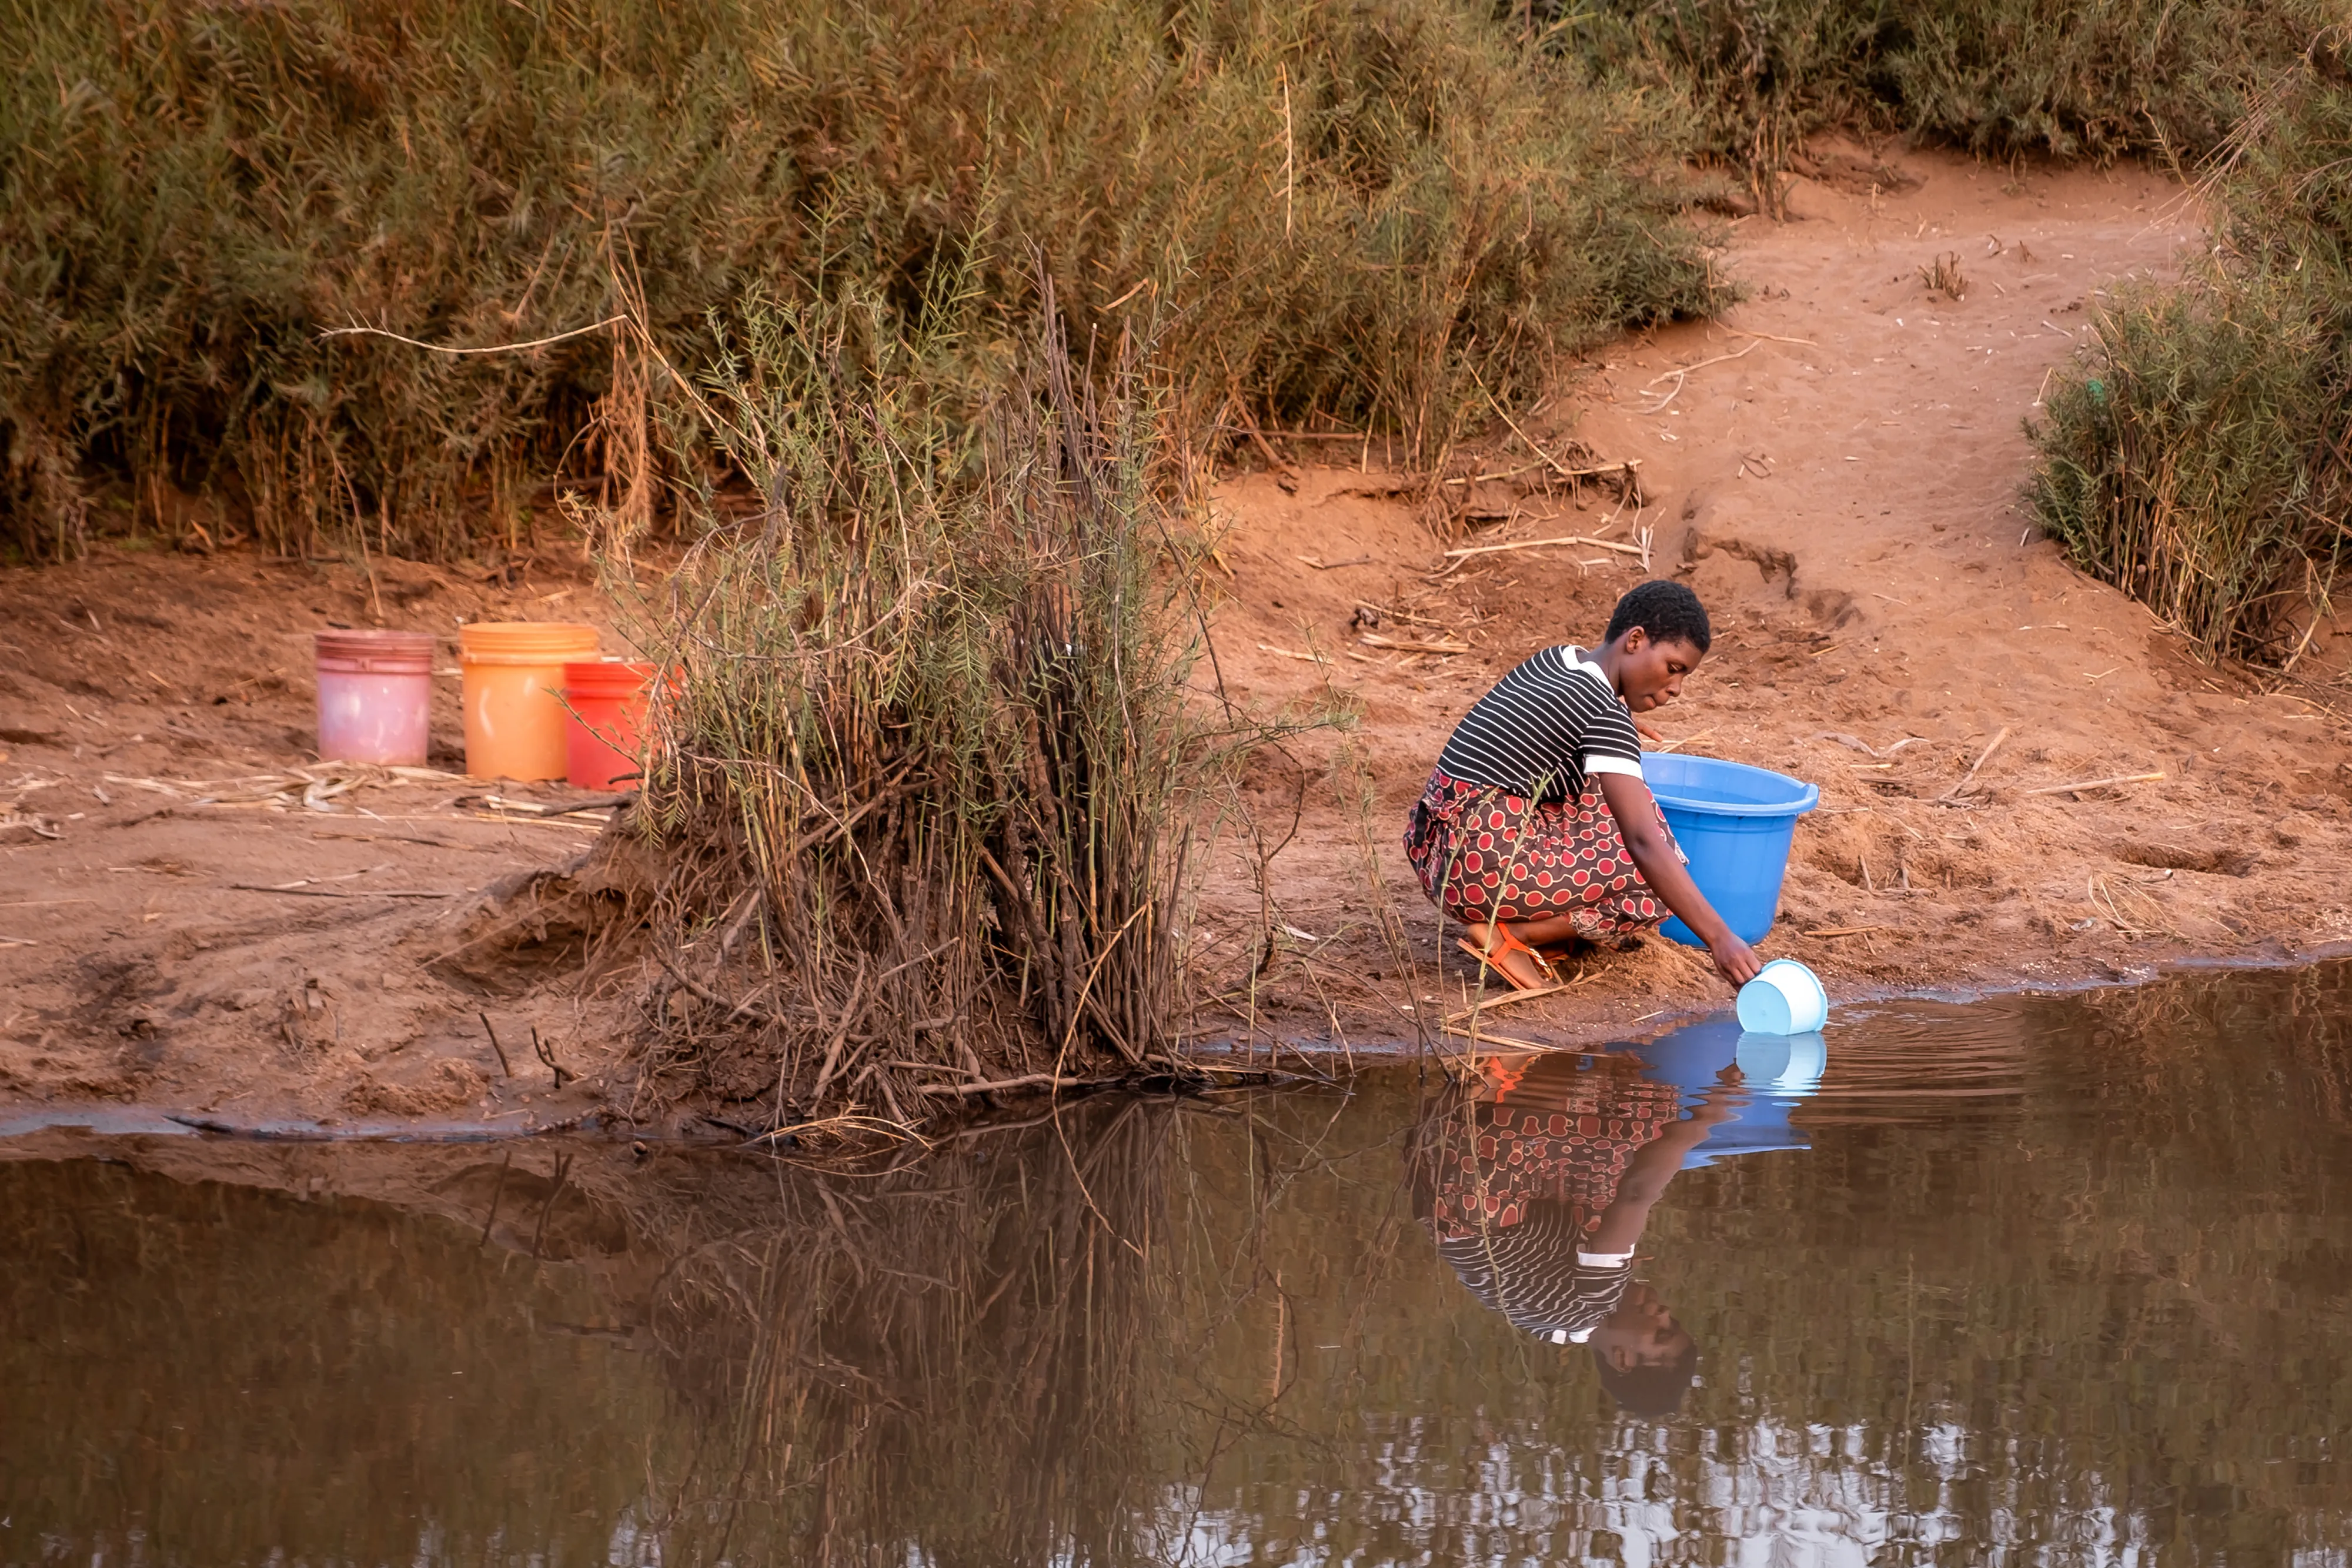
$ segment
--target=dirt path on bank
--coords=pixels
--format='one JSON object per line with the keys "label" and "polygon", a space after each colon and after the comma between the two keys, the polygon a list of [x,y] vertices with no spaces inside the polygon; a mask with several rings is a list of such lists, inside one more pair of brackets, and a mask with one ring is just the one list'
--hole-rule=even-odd
{"label": "dirt path on bank", "polygon": [[[1771,768],[1820,784],[1823,808],[1800,825],[1780,922],[1762,951],[1802,957],[1842,996],[2119,979],[2192,954],[2246,959],[2314,954],[2352,939],[2347,727],[2332,713],[2348,641],[2322,632],[2292,694],[2204,666],[2144,608],[2070,570],[2025,515],[2029,420],[2050,371],[2089,339],[2090,312],[2127,280],[2168,277],[2201,232],[2177,185],[2140,169],[2009,174],[1948,155],[1897,158],[1892,170],[1849,148],[1840,185],[1801,184],[1789,225],[1743,220],[1726,264],[1751,294],[1728,318],[1624,343],[1564,382],[1522,433],[1640,463],[1640,507],[1489,481],[1469,497],[1470,547],[1574,535],[1650,540],[1653,571],[1690,580],[1712,612],[1717,647],[1677,706],[1651,717],[1682,748]],[[1360,716],[1339,775],[1369,779],[1369,808],[1341,807],[1323,778],[1341,747],[1300,748],[1307,810],[1296,837],[1267,866],[1277,956],[1252,990],[1250,957],[1264,956],[1255,853],[1228,854],[1199,924],[1231,952],[1211,1023],[1245,1033],[1254,1007],[1279,1034],[1379,1042],[1410,1030],[1396,947],[1379,938],[1355,847],[1368,838],[1381,853],[1380,895],[1403,915],[1423,994],[1458,1012],[1469,975],[1402,860],[1400,828],[1454,722],[1512,663],[1545,643],[1596,639],[1617,594],[1644,575],[1638,559],[1595,547],[1494,551],[1441,575],[1440,546],[1379,475],[1328,467],[1330,443],[1297,443],[1295,494],[1274,474],[1237,476],[1223,488],[1234,596],[1218,621],[1221,665],[1233,686],[1263,702],[1329,694]],[[1657,941],[1580,966],[1572,992],[1517,1006],[1484,1027],[1543,1041],[1592,1039],[1727,999],[1701,956]],[[1473,644],[1460,656],[1408,655],[1365,643],[1360,604],[1381,616],[1374,636]],[[1261,779],[1258,814],[1286,831],[1301,779]],[[1533,459],[1510,433],[1479,471],[1505,473]],[[1922,278],[1943,257],[1967,279],[1957,300]],[[2160,772],[2162,779],[2068,794],[2049,786]],[[1960,804],[1937,803],[2000,737]]]}
{"label": "dirt path on bank", "polygon": [[[1465,472],[1508,476],[1459,487],[1475,547],[1574,534],[1649,543],[1653,571],[1685,576],[1715,614],[1717,649],[1659,726],[1686,749],[1757,763],[1819,782],[1824,808],[1801,824],[1780,923],[1763,951],[1802,956],[1839,996],[2127,978],[2174,958],[2309,956],[2352,940],[2352,769],[2332,678],[2352,643],[2323,632],[2291,693],[2202,666],[2142,608],[2071,571],[2029,528],[2019,500],[2037,392],[2118,279],[2165,277],[2199,231],[2172,185],[2140,170],[2008,175],[1948,156],[1900,158],[1893,173],[1850,156],[1842,189],[1801,186],[1791,224],[1743,221],[1725,264],[1752,292],[1729,319],[1630,341],[1565,378],[1524,434],[1640,462],[1641,504],[1535,486],[1528,447],[1508,430]],[[576,933],[527,933],[518,962],[475,963],[488,894],[577,854],[597,819],[496,810],[465,780],[322,770],[313,765],[308,633],[332,622],[435,631],[452,665],[457,618],[610,620],[570,551],[467,572],[394,562],[296,563],[105,551],[74,566],[0,576],[0,1126],[79,1106],[161,1108],[225,1123],[526,1128],[564,1124],[613,1089],[631,1015],[620,988],[582,988]],[[1378,444],[1284,443],[1296,474],[1237,473],[1220,488],[1228,597],[1214,614],[1218,665],[1233,695],[1265,706],[1339,705],[1354,728],[1294,744],[1250,791],[1262,841],[1226,832],[1190,929],[1213,991],[1193,1026],[1205,1039],[1381,1049],[1414,1039],[1413,997],[1454,1011],[1470,977],[1402,862],[1400,825],[1454,722],[1500,673],[1538,645],[1594,637],[1640,561],[1594,547],[1494,551],[1452,569],[1403,478],[1381,471]],[[1700,956],[1655,940],[1580,966],[1572,991],[1515,1007],[1485,1026],[1515,1038],[1567,1042],[1648,1030],[1727,997]],[[1958,300],[1929,289],[1919,270],[1955,255],[1969,284]],[[533,1028],[578,1082],[559,1094],[530,1043]],[[2067,795],[2048,786],[2157,771],[2163,779]],[[1465,643],[1462,654],[1414,654],[1362,639]],[[455,682],[446,682],[435,733],[455,745]],[[1958,804],[1937,801],[2004,735]],[[505,791],[561,806],[566,790]]]}

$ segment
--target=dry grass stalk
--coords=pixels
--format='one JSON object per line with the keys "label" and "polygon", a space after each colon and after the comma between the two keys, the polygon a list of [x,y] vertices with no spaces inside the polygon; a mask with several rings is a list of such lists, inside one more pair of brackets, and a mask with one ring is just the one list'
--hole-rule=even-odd
{"label": "dry grass stalk", "polygon": [[2167,776],[2161,771],[2147,771],[2133,774],[2113,776],[2071,783],[2039,787],[2018,791],[2021,797],[2074,792],[2136,783],[2159,781]]}
{"label": "dry grass stalk", "polygon": [[1919,277],[1926,287],[1957,302],[1965,298],[1969,287],[1958,251],[1939,254],[1932,263],[1918,269]]}

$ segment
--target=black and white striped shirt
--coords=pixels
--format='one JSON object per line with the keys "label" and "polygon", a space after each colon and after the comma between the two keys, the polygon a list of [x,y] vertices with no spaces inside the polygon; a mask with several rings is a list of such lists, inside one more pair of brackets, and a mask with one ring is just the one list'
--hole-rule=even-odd
{"label": "black and white striped shirt", "polygon": [[1639,740],[1630,712],[1601,669],[1575,646],[1542,648],[1506,674],[1460,721],[1437,762],[1441,770],[1466,782],[1504,787],[1530,799],[1549,802],[1570,800],[1582,792],[1588,774],[1612,772],[1643,778]]}
{"label": "black and white striped shirt", "polygon": [[1438,1250],[1481,1304],[1502,1313],[1515,1327],[1552,1343],[1585,1343],[1593,1329],[1615,1311],[1632,1277],[1631,1254],[1602,1255],[1581,1252],[1582,1230],[1574,1215],[1559,1205],[1538,1202],[1520,1223],[1437,1241]]}

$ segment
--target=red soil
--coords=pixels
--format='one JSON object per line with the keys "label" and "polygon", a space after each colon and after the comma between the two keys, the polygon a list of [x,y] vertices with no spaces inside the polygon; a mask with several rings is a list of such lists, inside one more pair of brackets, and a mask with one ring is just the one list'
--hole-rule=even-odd
{"label": "red soil", "polygon": [[[1824,808],[1800,826],[1780,924],[1762,949],[1812,964],[1837,998],[2127,978],[2175,959],[2306,956],[2352,940],[2352,759],[2334,676],[2352,643],[2323,628],[2291,688],[2202,665],[2143,608],[2072,571],[2029,528],[2020,499],[2037,391],[2119,279],[2163,277],[2199,229],[2178,188],[2140,170],[2008,175],[1951,157],[1900,159],[1911,190],[1801,188],[1794,223],[1742,222],[1727,263],[1752,294],[1728,319],[1628,341],[1566,374],[1525,433],[1642,464],[1639,508],[1596,491],[1545,493],[1531,472],[1475,486],[1477,545],[1578,535],[1650,540],[1652,570],[1692,581],[1715,615],[1717,649],[1658,726],[1690,748],[1817,780]],[[471,575],[399,563],[311,564],[104,551],[70,567],[0,573],[0,1124],[82,1103],[157,1107],[219,1119],[548,1124],[621,1092],[627,988],[540,984],[579,972],[580,950],[559,927],[491,965],[466,946],[499,915],[477,894],[576,853],[595,830],[491,817],[461,780],[372,781],[314,803],[196,804],[307,764],[311,733],[308,633],[329,620],[454,632],[455,617],[609,619],[574,558]],[[1207,1037],[1379,1049],[1415,1039],[1414,997],[1458,1009],[1469,974],[1402,861],[1401,822],[1454,720],[1506,668],[1540,644],[1594,638],[1639,561],[1591,547],[1492,552],[1449,571],[1425,511],[1363,446],[1295,442],[1296,493],[1273,473],[1237,473],[1219,491],[1230,580],[1213,619],[1217,664],[1231,694],[1260,706],[1335,706],[1353,727],[1294,743],[1251,780],[1255,826],[1222,834],[1191,930],[1210,991],[1194,1025]],[[1573,1042],[1640,1030],[1728,999],[1703,956],[1655,940],[1579,965],[1573,989],[1496,1014],[1484,1027],[1517,1038]],[[1460,637],[1471,653],[1413,656],[1362,642],[1361,605],[1394,642]],[[1970,285],[1959,300],[1929,290],[1919,269],[1955,252]],[[582,1082],[558,1095],[529,1044],[532,1027]],[[1517,469],[1533,459],[1507,430],[1473,473]],[[2160,770],[2162,779],[2067,795],[2046,786]],[[2005,729],[1961,804],[1937,802]],[[508,1074],[476,1015],[487,1012],[506,1046]],[[436,733],[457,736],[453,692]]]}

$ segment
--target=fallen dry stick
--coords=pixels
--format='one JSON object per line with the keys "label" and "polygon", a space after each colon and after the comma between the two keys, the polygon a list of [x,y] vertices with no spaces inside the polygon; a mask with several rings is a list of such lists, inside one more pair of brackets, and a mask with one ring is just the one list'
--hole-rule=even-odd
{"label": "fallen dry stick", "polygon": [[451,803],[460,808],[476,807],[503,812],[519,812],[545,817],[577,815],[606,811],[633,803],[636,798],[634,793],[593,796],[566,801],[540,802],[520,800],[493,793],[487,793],[477,796],[460,796]]}
{"label": "fallen dry stick", "polygon": [[[1672,368],[1653,378],[1644,385],[1654,385],[1659,382],[1674,377],[1685,376],[1696,370],[1743,357],[1753,350],[1757,345],[1751,342],[1748,347],[1693,362],[1687,365]],[[1742,333],[1754,338],[1764,338],[1764,334]]]}
{"label": "fallen dry stick", "polygon": [[1481,382],[1481,391],[1485,392],[1490,404],[1509,428],[1538,455],[1559,477],[1574,479],[1611,473],[1622,473],[1630,476],[1639,466],[1640,459],[1632,459],[1584,468],[1570,468],[1533,439]]}
{"label": "fallen dry stick", "polygon": [[1444,551],[1444,559],[1455,559],[1534,549],[1574,546],[1598,548],[1637,557],[1645,553],[1639,545],[1584,536],[1565,536],[1550,538],[1513,542],[1496,545],[1462,548]]}
{"label": "fallen dry stick", "polygon": [[1003,1080],[951,1085],[933,1084],[918,1086],[917,1092],[930,1096],[964,1096],[1031,1087],[1050,1086],[1055,1089],[1101,1086],[1121,1082],[1119,1078],[1093,1078],[1062,1077],[1048,1072],[1024,1075]]}
{"label": "fallen dry stick", "polygon": [[2005,740],[2010,732],[2010,727],[2004,726],[1960,780],[1935,799],[1940,803],[1953,802],[1968,787],[1981,768]]}
{"label": "fallen dry stick", "polygon": [[1518,1050],[1553,1051],[1570,1049],[1522,1039],[1476,1031],[1448,1024],[1441,1026],[1443,1032],[1486,1045]]}
{"label": "fallen dry stick", "polygon": [[2098,788],[2160,780],[2167,777],[2161,770],[2117,776],[2072,783],[2041,787],[2020,791],[2020,795],[2033,796],[2071,792]]}
{"label": "fallen dry stick", "polygon": [[1876,924],[1839,927],[1826,927],[1805,931],[1803,935],[1810,938],[1829,939],[1862,935],[1881,930],[1886,928]]}
{"label": "fallen dry stick", "polygon": [[1642,395],[1651,395],[1647,390],[1664,381],[1674,379],[1674,388],[1651,406],[1637,412],[1644,415],[1654,415],[1663,411],[1685,389],[1688,373],[1703,368],[1743,357],[1759,346],[1758,341],[1750,341],[1747,347],[1726,354],[1715,356],[1663,372],[1645,384]]}
{"label": "fallen dry stick", "polygon": [[1411,653],[1445,654],[1465,653],[1472,651],[1468,643],[1452,641],[1437,642],[1411,642],[1387,638],[1375,633],[1367,632],[1360,635],[1360,641],[1369,646]]}
{"label": "fallen dry stick", "polygon": [[1570,988],[1568,984],[1562,983],[1522,991],[1508,992],[1486,999],[1470,1009],[1448,1018],[1445,1021],[1448,1028],[1463,1024],[1484,1010],[1489,1010],[1556,994]]}
{"label": "fallen dry stick", "polygon": [[1269,464],[1294,486],[1301,481],[1298,470],[1281,456],[1268,442],[1255,420],[1236,397],[1232,405],[1242,421],[1242,428]]}
{"label": "fallen dry stick", "polygon": [[442,821],[469,821],[498,823],[508,826],[530,826],[565,830],[593,834],[601,831],[604,820],[589,815],[572,816],[529,816],[499,811],[468,811],[449,819],[435,819]]}
{"label": "fallen dry stick", "polygon": [[462,892],[393,889],[348,892],[311,887],[289,887],[239,883],[225,884],[234,890],[285,895],[343,899],[397,898],[443,899],[462,896]]}
{"label": "fallen dry stick", "polygon": [[511,1080],[513,1075],[509,1062],[485,1011],[478,1010],[478,1018],[481,1021],[501,1067],[503,1076]]}
{"label": "fallen dry stick", "polygon": [[1311,653],[1305,653],[1261,643],[1256,645],[1261,651],[1298,661],[1319,664],[1326,662]]}

